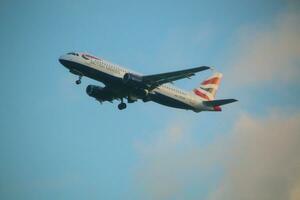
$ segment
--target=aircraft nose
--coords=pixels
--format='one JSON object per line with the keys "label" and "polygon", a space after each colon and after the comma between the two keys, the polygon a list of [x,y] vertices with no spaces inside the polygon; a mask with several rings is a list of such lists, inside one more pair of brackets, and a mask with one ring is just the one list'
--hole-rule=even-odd
{"label": "aircraft nose", "polygon": [[62,61],[63,63],[64,56],[60,56],[59,59],[58,59],[61,64],[63,64]]}
{"label": "aircraft nose", "polygon": [[63,55],[58,58],[60,59],[58,59],[61,64],[66,67],[66,60],[67,60],[65,55]]}

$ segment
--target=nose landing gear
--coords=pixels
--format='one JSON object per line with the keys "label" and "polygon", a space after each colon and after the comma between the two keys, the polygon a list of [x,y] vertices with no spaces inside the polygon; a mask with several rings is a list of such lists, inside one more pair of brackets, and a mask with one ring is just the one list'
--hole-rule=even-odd
{"label": "nose landing gear", "polygon": [[75,81],[77,82],[74,82],[78,85],[81,84],[81,80],[82,76],[79,76],[78,80]]}

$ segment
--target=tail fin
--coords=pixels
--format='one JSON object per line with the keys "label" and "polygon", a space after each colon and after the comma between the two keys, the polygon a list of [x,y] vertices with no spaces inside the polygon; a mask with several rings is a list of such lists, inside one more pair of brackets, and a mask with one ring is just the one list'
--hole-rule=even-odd
{"label": "tail fin", "polygon": [[214,100],[219,86],[221,81],[222,75],[221,73],[215,73],[214,75],[210,77],[203,81],[199,87],[193,90],[194,93],[198,96],[204,100]]}

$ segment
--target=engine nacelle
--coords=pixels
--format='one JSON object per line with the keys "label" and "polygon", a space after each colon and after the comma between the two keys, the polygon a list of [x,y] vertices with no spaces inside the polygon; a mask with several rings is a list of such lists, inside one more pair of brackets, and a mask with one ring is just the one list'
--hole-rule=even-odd
{"label": "engine nacelle", "polygon": [[123,82],[127,85],[133,87],[142,87],[142,88],[146,86],[143,81],[143,77],[142,76],[130,73],[126,73],[123,78]]}
{"label": "engine nacelle", "polygon": [[113,100],[113,96],[111,92],[100,86],[90,85],[88,85],[86,89],[86,93],[90,96],[95,98],[100,101],[109,101]]}

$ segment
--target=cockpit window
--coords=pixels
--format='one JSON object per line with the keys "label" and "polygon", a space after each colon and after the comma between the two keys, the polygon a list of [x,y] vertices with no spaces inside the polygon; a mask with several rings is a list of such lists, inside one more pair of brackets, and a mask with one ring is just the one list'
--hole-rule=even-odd
{"label": "cockpit window", "polygon": [[78,56],[80,55],[78,53],[70,52],[71,53],[67,53],[67,55],[71,55]]}

